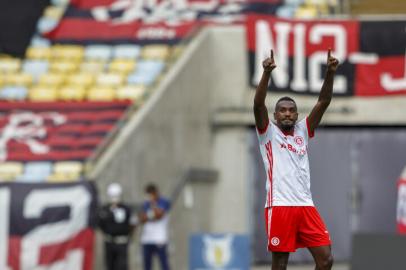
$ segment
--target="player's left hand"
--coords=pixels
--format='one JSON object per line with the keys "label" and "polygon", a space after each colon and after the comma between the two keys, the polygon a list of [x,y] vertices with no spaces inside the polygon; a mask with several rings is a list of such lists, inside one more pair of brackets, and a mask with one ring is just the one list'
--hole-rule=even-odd
{"label": "player's left hand", "polygon": [[331,48],[328,49],[327,63],[327,67],[328,71],[332,71],[335,72],[339,64],[339,63],[338,59],[337,59],[331,55]]}

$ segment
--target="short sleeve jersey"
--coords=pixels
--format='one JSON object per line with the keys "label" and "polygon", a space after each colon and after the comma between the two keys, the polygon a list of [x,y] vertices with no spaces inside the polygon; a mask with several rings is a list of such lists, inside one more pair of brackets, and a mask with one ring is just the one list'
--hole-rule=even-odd
{"label": "short sleeve jersey", "polygon": [[[153,221],[149,221],[144,224],[141,236],[141,244],[166,244],[168,240],[168,233],[169,211],[171,206],[170,201],[164,198],[160,197],[157,202],[157,207],[161,209],[165,212],[164,216],[161,219]],[[152,210],[151,204],[148,200],[143,205],[143,213],[147,213]]]}
{"label": "short sleeve jersey", "polygon": [[266,202],[265,207],[280,206],[314,206],[310,188],[310,174],[308,154],[308,141],[314,134],[310,133],[307,118],[295,123],[293,134],[289,135],[284,133],[278,126],[271,122],[267,126],[264,130],[257,130],[261,154],[263,160],[267,178],[266,183]]}

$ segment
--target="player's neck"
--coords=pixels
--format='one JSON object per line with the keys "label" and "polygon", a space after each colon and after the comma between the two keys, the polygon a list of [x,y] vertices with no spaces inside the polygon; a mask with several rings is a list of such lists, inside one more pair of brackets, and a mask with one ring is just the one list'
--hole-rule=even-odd
{"label": "player's neck", "polygon": [[294,126],[287,128],[289,127],[283,127],[279,125],[278,126],[278,127],[285,136],[290,136],[288,135],[293,136],[294,134]]}

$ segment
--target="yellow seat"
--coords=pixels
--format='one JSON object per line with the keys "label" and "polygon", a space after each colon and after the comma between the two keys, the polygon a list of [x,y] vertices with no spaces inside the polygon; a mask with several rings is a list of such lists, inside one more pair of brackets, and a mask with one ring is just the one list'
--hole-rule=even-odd
{"label": "yellow seat", "polygon": [[109,66],[109,72],[122,74],[125,75],[126,75],[134,70],[136,64],[134,60],[118,59],[116,59],[112,61]]}
{"label": "yellow seat", "polygon": [[96,78],[96,84],[100,86],[113,87],[118,87],[122,85],[123,85],[125,78],[124,76],[120,74],[110,73],[100,73]]}
{"label": "yellow seat", "polygon": [[80,174],[68,174],[58,173],[54,173],[47,177],[47,182],[56,183],[74,182],[79,180],[80,178]]}
{"label": "yellow seat", "polygon": [[54,164],[53,172],[57,174],[81,174],[83,170],[83,163],[78,161],[59,161]]}
{"label": "yellow seat", "polygon": [[86,95],[86,89],[84,86],[74,85],[68,85],[61,87],[58,92],[59,96],[59,100],[68,101],[81,101],[85,99]]}
{"label": "yellow seat", "polygon": [[148,45],[144,46],[141,53],[141,57],[145,59],[166,59],[169,55],[170,51],[170,47],[166,45]]}
{"label": "yellow seat", "polygon": [[300,19],[312,19],[317,18],[318,14],[318,10],[313,6],[302,6],[304,7],[299,7],[295,12],[295,18]]}
{"label": "yellow seat", "polygon": [[84,73],[98,74],[104,71],[106,66],[106,62],[102,61],[90,60],[92,61],[86,61],[81,63],[80,67],[80,71]]}
{"label": "yellow seat", "polygon": [[10,74],[3,78],[5,80],[3,81],[5,85],[27,86],[30,86],[33,82],[33,77],[31,74],[23,73],[13,73],[15,74]]}
{"label": "yellow seat", "polygon": [[15,73],[19,71],[21,67],[21,61],[20,59],[12,58],[1,58],[0,61],[0,73]]}
{"label": "yellow seat", "polygon": [[128,99],[136,101],[143,101],[145,93],[145,86],[141,85],[128,85],[117,89],[116,98],[119,100],[123,100]]}
{"label": "yellow seat", "polygon": [[58,92],[56,88],[55,87],[47,86],[33,86],[29,91],[29,95],[28,93],[29,100],[33,101],[44,102],[56,101],[58,96]]}
{"label": "yellow seat", "polygon": [[50,65],[50,71],[52,72],[65,74],[69,74],[73,73],[77,71],[79,67],[79,64],[76,62],[63,60],[61,61],[56,60],[55,62],[51,62]]}
{"label": "yellow seat", "polygon": [[102,87],[98,86],[100,87],[93,87],[89,89],[87,95],[87,99],[90,101],[112,101],[116,98],[115,97],[116,94],[114,89],[110,87]]}
{"label": "yellow seat", "polygon": [[9,181],[13,180],[18,176],[24,173],[23,172],[24,167],[22,163],[18,162],[7,161],[9,162],[4,162],[0,163],[0,181]]}
{"label": "yellow seat", "polygon": [[86,87],[89,87],[93,85],[95,80],[95,76],[93,74],[85,73],[78,73],[70,75],[67,79],[67,83],[71,85],[78,85]]}
{"label": "yellow seat", "polygon": [[51,73],[47,73],[42,75],[41,75],[39,79],[38,85],[49,86],[58,87],[64,84],[66,80],[66,76],[62,74]]}
{"label": "yellow seat", "polygon": [[30,59],[39,59],[46,60],[50,59],[51,55],[51,48],[49,47],[29,47],[26,53],[26,57]]}
{"label": "yellow seat", "polygon": [[60,6],[50,5],[45,10],[43,16],[55,19],[57,19],[57,20],[61,18],[65,10],[64,8]]}
{"label": "yellow seat", "polygon": [[66,60],[74,62],[78,62],[82,60],[84,55],[84,47],[79,45],[54,45],[52,48],[52,57],[55,59],[59,59]]}

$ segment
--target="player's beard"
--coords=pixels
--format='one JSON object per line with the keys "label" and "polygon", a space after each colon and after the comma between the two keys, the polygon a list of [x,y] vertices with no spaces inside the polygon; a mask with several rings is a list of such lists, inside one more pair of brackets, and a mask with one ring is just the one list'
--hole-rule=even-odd
{"label": "player's beard", "polygon": [[281,120],[280,126],[283,131],[287,132],[292,131],[292,130],[294,126],[295,122],[291,120],[283,120],[282,122]]}

